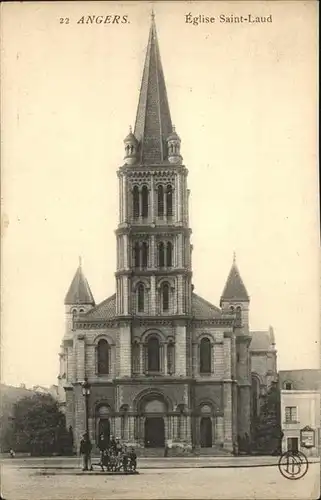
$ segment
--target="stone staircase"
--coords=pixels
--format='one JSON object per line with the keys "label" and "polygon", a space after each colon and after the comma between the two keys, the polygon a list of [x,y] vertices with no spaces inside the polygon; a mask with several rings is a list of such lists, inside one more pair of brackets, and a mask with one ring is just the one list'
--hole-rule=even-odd
{"label": "stone staircase", "polygon": [[137,448],[136,451],[138,457],[142,457],[146,458],[151,457],[164,457],[165,452],[165,448]]}

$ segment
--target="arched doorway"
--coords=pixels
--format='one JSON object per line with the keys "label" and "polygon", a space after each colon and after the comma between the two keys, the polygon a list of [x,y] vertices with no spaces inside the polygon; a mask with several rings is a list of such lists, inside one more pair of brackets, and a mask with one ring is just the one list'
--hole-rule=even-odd
{"label": "arched doorway", "polygon": [[202,417],[200,423],[200,443],[202,448],[207,448],[212,447],[212,422],[211,417],[207,416],[208,417]]}
{"label": "arched doorway", "polygon": [[106,442],[109,443],[110,439],[110,424],[109,415],[110,411],[109,407],[104,405],[99,407],[97,413],[98,421],[96,442],[98,443],[100,440],[101,435],[103,435]]}
{"label": "arched doorway", "polygon": [[160,395],[155,397],[149,396],[143,401],[141,406],[143,413],[145,417],[144,428],[144,444],[146,448],[165,448],[165,422],[164,418],[166,413],[166,406]]}
{"label": "arched doorway", "polygon": [[145,447],[150,448],[163,448],[165,445],[165,432],[164,417],[151,416],[150,417],[146,417],[145,422]]}

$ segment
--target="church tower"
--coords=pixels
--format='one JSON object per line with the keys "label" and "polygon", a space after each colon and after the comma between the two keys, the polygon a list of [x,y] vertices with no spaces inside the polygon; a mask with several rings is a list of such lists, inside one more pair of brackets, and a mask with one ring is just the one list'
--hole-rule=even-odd
{"label": "church tower", "polygon": [[[153,15],[151,24],[134,131],[130,130],[124,141],[125,150],[124,165],[118,169],[120,201],[120,214],[117,231],[116,313],[123,321],[122,339],[130,352],[130,318],[141,318],[145,323],[158,317],[185,318],[191,315],[191,252],[188,210],[187,168],[183,166],[180,151],[181,141],[172,124],[154,20]],[[123,355],[122,375],[127,376],[131,374],[130,356]],[[186,350],[186,329],[183,324],[179,327],[182,352]],[[186,369],[183,356],[181,375],[186,375]]]}
{"label": "church tower", "polygon": [[223,313],[227,312],[235,315],[235,372],[237,381],[237,385],[234,389],[237,400],[237,407],[243,410],[237,414],[238,422],[237,426],[239,435],[244,436],[246,433],[249,437],[251,433],[251,427],[250,423],[251,415],[251,360],[249,348],[251,341],[251,337],[249,333],[249,308],[250,298],[246,289],[238,268],[235,254],[234,254],[232,266],[225,285],[221,298],[220,303]]}
{"label": "church tower", "polygon": [[[115,275],[116,292],[96,305],[80,263],[65,299],[66,330],[61,347],[60,385],[65,389],[65,407],[67,427],[72,426],[76,445],[87,427],[96,453],[101,435],[108,441],[112,435],[138,450],[139,454],[159,453],[163,457],[165,446],[170,456],[192,454],[230,454],[238,450],[238,436],[250,435],[250,341],[248,313],[250,300],[234,259],[221,299],[220,308],[197,294],[192,286],[191,231],[189,224],[189,191],[187,187],[188,170],[183,163],[180,138],[172,123],[156,31],[155,20],[152,16],[135,123],[124,138],[124,160],[117,172],[119,184],[119,218],[116,230],[117,259]],[[85,379],[87,392],[84,400],[83,386]]]}

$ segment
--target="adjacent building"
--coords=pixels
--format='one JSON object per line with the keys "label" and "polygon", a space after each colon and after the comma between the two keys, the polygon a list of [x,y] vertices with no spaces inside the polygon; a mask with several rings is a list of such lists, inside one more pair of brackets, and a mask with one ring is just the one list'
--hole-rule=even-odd
{"label": "adjacent building", "polygon": [[95,445],[100,434],[115,435],[138,449],[162,449],[166,446],[172,454],[193,452],[230,453],[237,451],[239,439],[251,433],[251,411],[259,411],[259,399],[276,375],[276,354],[273,330],[251,333],[249,323],[250,299],[234,258],[218,307],[196,293],[192,279],[192,252],[189,207],[188,171],[183,162],[180,138],[172,123],[154,18],[152,19],[142,79],[135,125],[124,140],[124,161],[117,171],[119,183],[119,222],[116,230],[117,264],[115,275],[116,293],[97,305],[80,263],[65,299],[66,330],[61,347],[59,385],[65,389],[65,410],[68,427],[72,426],[77,444],[85,428],[85,402],[82,393],[82,383],[87,377],[91,387],[88,412],[90,437]]}
{"label": "adjacent building", "polygon": [[283,434],[282,447],[282,451],[293,450],[301,450],[307,455],[319,455],[320,417],[321,370],[307,369],[300,370],[279,371],[279,381],[281,392],[281,421]]}

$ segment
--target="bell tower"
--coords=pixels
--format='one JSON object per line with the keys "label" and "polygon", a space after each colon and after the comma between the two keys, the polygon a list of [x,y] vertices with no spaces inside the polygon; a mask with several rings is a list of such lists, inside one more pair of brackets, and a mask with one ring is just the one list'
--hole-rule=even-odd
{"label": "bell tower", "polygon": [[116,308],[118,316],[143,316],[147,317],[160,316],[185,316],[191,314],[191,251],[188,209],[187,168],[183,166],[180,151],[181,141],[172,124],[157,37],[154,15],[151,24],[134,131],[131,129],[124,141],[125,147],[124,165],[118,169],[120,201],[120,215],[118,227],[116,231],[117,243],[117,268],[116,275],[117,303]]}

